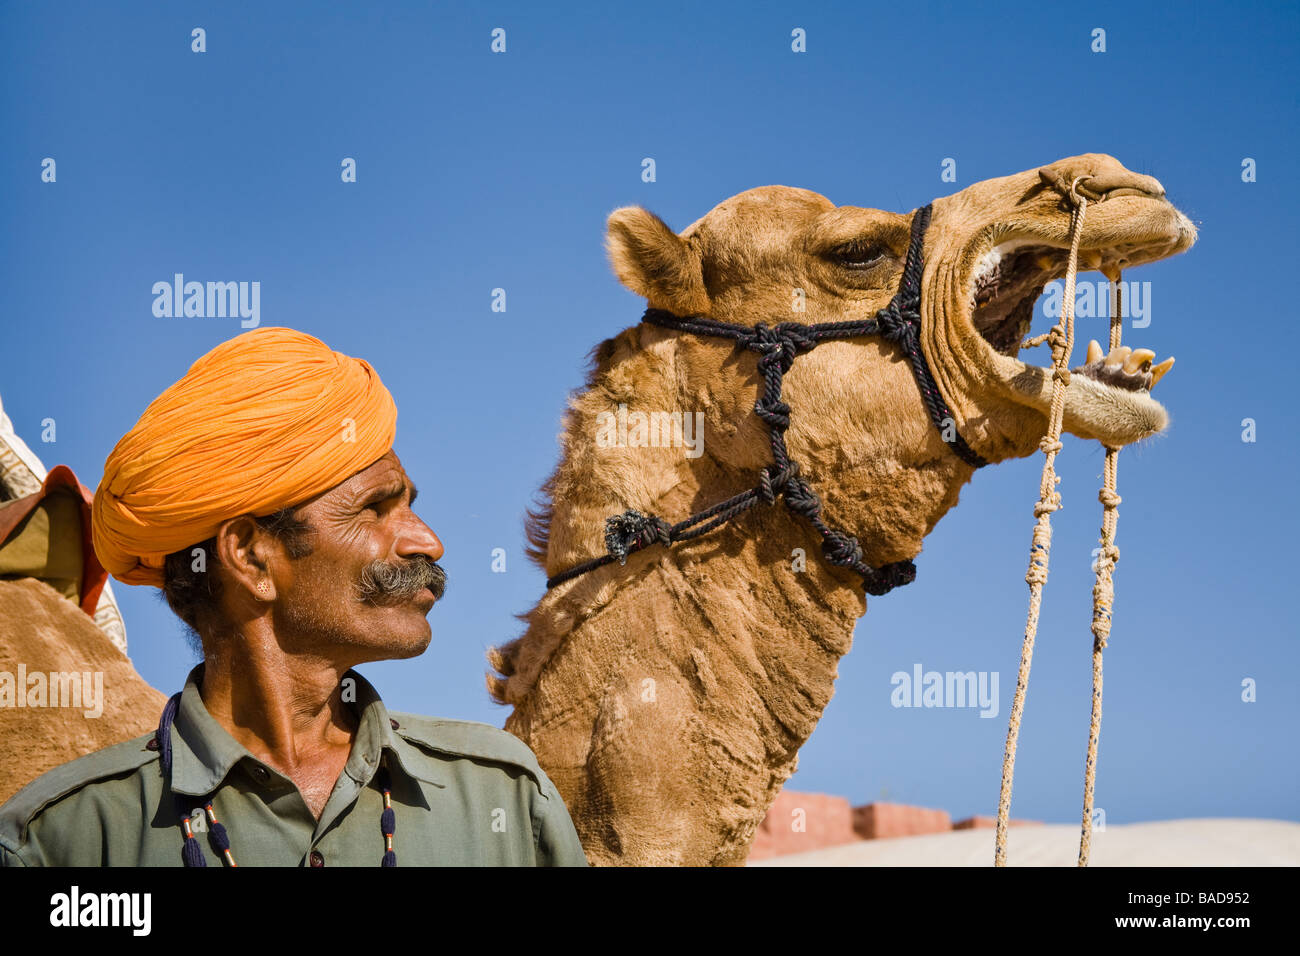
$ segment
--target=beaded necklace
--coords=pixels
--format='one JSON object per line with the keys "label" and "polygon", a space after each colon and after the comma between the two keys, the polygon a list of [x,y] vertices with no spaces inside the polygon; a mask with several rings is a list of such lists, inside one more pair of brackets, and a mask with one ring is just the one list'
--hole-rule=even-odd
{"label": "beaded necklace", "polygon": [[[178,711],[182,694],[177,692],[168,701],[162,713],[158,730],[150,748],[159,750],[161,765],[166,784],[170,787],[172,761],[171,728]],[[192,816],[198,811],[187,812],[187,803],[180,794],[173,794],[174,808],[180,820],[184,836],[182,847],[182,858],[185,867],[206,867],[206,861],[191,824]],[[385,851],[381,861],[382,867],[395,867],[397,863],[393,843],[395,831],[395,814],[392,807],[390,782],[386,768],[380,767],[379,782],[384,798],[384,808],[381,818],[381,831],[385,840]],[[209,840],[214,850],[230,868],[238,866],[232,854],[228,830],[216,817],[211,798],[203,803],[202,808],[209,821]]]}

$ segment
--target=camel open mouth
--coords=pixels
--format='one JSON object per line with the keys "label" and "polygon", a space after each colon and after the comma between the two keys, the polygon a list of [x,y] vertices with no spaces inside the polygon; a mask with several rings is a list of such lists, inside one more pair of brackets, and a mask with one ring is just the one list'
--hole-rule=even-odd
{"label": "camel open mouth", "polygon": [[[1015,359],[1031,326],[1037,302],[1046,284],[1066,275],[1068,250],[1027,240],[1010,240],[992,247],[977,262],[972,274],[971,315],[974,328],[995,351]],[[1132,349],[1126,346],[1105,353],[1095,340],[1089,343],[1085,363],[1072,370],[1105,386],[1130,392],[1149,392],[1174,364],[1173,357],[1154,365],[1155,352],[1147,348]],[[1133,256],[1143,253],[1149,262],[1151,249],[1126,244],[1105,250],[1090,250],[1080,255],[1079,271],[1101,269],[1110,264],[1126,263]]]}
{"label": "camel open mouth", "polygon": [[[1061,219],[1017,211],[1013,219],[984,226],[966,245],[965,316],[986,352],[986,372],[1014,400],[1048,413],[1054,391],[1050,354],[1044,354],[1041,365],[1027,364],[1018,358],[1046,283],[1066,276],[1070,236]],[[1166,409],[1151,396],[1151,389],[1170,371],[1172,358],[1156,363],[1153,349],[1118,348],[1108,354],[1094,341],[1087,346],[1085,363],[1073,369],[1066,390],[1063,427],[1072,434],[1117,448],[1164,431],[1170,421]],[[1099,271],[1108,276],[1181,253],[1195,244],[1197,228],[1159,192],[1127,188],[1109,190],[1088,206],[1079,238],[1078,272]]]}

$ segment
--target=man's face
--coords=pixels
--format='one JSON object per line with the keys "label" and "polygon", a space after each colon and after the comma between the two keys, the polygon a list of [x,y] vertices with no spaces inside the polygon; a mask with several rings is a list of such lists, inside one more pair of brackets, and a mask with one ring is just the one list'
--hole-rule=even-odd
{"label": "man's face", "polygon": [[364,661],[414,657],[426,650],[432,635],[426,615],[443,592],[444,574],[436,562],[445,550],[433,531],[410,510],[416,493],[396,454],[390,453],[324,494],[295,510],[295,516],[311,525],[305,541],[312,553],[282,563],[277,573],[277,598],[273,614],[276,633],[286,650],[324,652],[350,666]]}

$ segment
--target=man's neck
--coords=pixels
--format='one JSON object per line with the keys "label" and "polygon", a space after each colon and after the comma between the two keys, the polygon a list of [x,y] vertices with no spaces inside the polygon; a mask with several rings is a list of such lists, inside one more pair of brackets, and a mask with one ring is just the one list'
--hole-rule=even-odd
{"label": "man's neck", "polygon": [[199,692],[209,714],[252,754],[294,781],[314,814],[318,817],[349,755],[358,724],[357,715],[342,701],[341,682],[350,665],[313,655],[286,654],[274,639],[236,635],[207,650]]}

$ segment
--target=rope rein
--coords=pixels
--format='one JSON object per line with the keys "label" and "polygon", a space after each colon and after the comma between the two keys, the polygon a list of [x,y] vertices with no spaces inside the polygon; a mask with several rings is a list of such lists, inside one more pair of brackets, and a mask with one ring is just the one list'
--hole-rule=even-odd
{"label": "rope rein", "polygon": [[[1093,689],[1089,739],[1085,767],[1085,783],[1078,867],[1088,866],[1091,845],[1093,805],[1097,754],[1102,706],[1102,653],[1107,644],[1111,626],[1113,601],[1113,572],[1121,554],[1114,542],[1121,498],[1116,491],[1118,448],[1106,447],[1103,483],[1098,495],[1103,507],[1103,519],[1100,534],[1101,547],[1095,567],[1096,578],[1093,590],[1093,613],[1091,629],[1094,637],[1092,660]],[[1118,270],[1109,276],[1112,288],[1109,344],[1112,352],[1120,347],[1122,330],[1122,299],[1120,274]]]}
{"label": "rope rein", "polygon": [[[1042,591],[1048,577],[1051,545],[1051,514],[1062,506],[1054,463],[1061,446],[1065,394],[1071,375],[1068,366],[1074,340],[1074,305],[1079,246],[1090,191],[1079,187],[1086,177],[1078,177],[1071,185],[1068,196],[1073,202],[1070,230],[1070,243],[1060,322],[1050,330],[1021,344],[1026,348],[1049,342],[1053,358],[1053,393],[1049,411],[1047,432],[1039,444],[1045,456],[1026,580],[1030,589],[1028,614],[1003,762],[996,831],[995,866],[1006,866],[1006,841],[1017,746],[1041,605]],[[1082,825],[1078,866],[1087,867],[1090,853],[1096,764],[1102,704],[1102,655],[1111,627],[1113,599],[1113,572],[1120,555],[1114,541],[1120,497],[1116,492],[1118,448],[1106,447],[1103,485],[1098,494],[1103,507],[1099,557],[1095,565],[1096,578],[1093,590],[1093,682],[1091,719],[1086,761]],[[1112,351],[1119,348],[1122,334],[1120,271],[1111,272],[1110,346]]]}
{"label": "rope rein", "polygon": [[[761,502],[773,504],[779,494],[792,512],[805,518],[821,536],[823,557],[831,564],[849,568],[861,575],[866,593],[877,597],[914,580],[917,570],[910,559],[873,568],[864,561],[859,539],[824,522],[820,498],[800,475],[800,465],[790,458],[785,440],[792,409],[782,398],[783,379],[797,357],[825,341],[879,335],[901,347],[909,360],[923,400],[936,427],[941,433],[956,422],[928,367],[919,340],[924,237],[930,221],[931,206],[918,209],[912,219],[909,246],[899,290],[888,305],[869,319],[808,325],[792,322],[750,327],[699,316],[679,316],[663,310],[648,308],[642,320],[660,327],[693,335],[730,338],[740,348],[761,353],[756,367],[765,385],[753,411],[768,426],[772,463],[759,472],[759,484],[672,525],[657,516],[630,510],[606,519],[606,554],[582,563],[547,579],[548,589],[617,560],[622,566],[629,555],[656,543],[668,547],[677,542],[691,540],[716,529]],[[963,461],[977,469],[988,463],[954,431],[947,443]]]}

